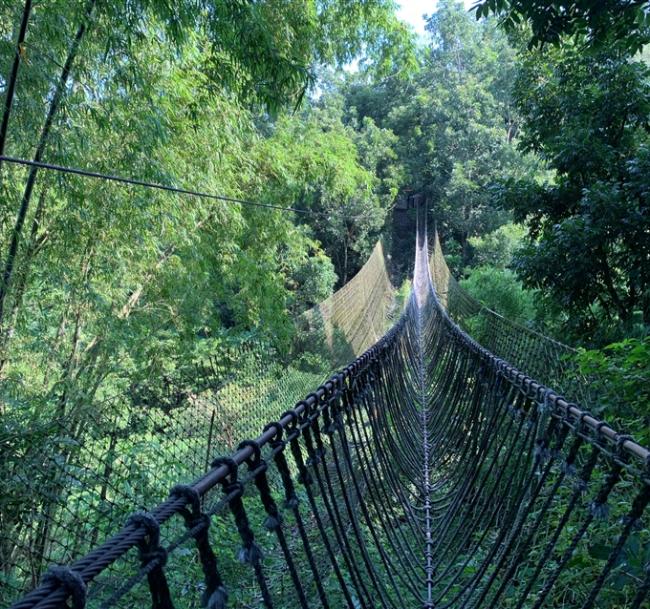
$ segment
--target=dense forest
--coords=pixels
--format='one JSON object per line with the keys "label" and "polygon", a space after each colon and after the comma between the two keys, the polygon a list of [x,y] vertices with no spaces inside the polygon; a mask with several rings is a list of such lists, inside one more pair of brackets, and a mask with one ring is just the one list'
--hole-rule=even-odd
{"label": "dense forest", "polygon": [[[48,558],[64,561],[102,538],[129,512],[117,499],[152,502],[180,476],[160,437],[172,436],[171,412],[196,409],[196,396],[236,381],[233,404],[264,379],[288,375],[292,389],[264,399],[275,404],[322,380],[345,361],[329,360],[301,334],[300,319],[356,276],[381,242],[390,259],[390,279],[401,291],[380,315],[386,324],[398,314],[412,268],[415,215],[402,209],[415,193],[427,202],[429,228],[438,232],[450,271],[469,294],[496,313],[571,346],[577,375],[588,377],[600,400],[589,408],[647,444],[650,440],[650,62],[647,52],[650,21],[647,2],[481,0],[471,12],[454,0],[432,3],[423,37],[399,19],[393,0],[185,1],[0,1],[0,86],[3,120],[0,130],[0,474],[0,578],[8,600],[37,582]],[[87,522],[74,541],[60,542],[75,526],[57,505],[64,494],[74,514],[95,509],[105,518]],[[222,445],[232,447],[239,411],[223,415]],[[102,468],[93,491],[83,495],[91,468]],[[205,466],[202,446],[197,462],[181,475],[188,476]],[[86,449],[98,460],[92,466],[75,457]],[[35,559],[19,568],[23,543]],[[145,455],[154,454],[159,472],[148,471]],[[35,488],[45,489],[34,503]]]}

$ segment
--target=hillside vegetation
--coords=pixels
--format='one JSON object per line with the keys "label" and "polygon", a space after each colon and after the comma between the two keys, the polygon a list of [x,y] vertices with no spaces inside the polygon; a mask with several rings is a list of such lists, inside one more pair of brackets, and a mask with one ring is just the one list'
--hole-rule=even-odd
{"label": "hillside vegetation", "polygon": [[[3,602],[39,581],[48,560],[66,561],[104,537],[128,514],[120,498],[151,506],[176,480],[189,478],[207,466],[206,447],[215,454],[237,443],[246,424],[258,429],[270,413],[285,409],[356,351],[345,336],[328,336],[335,357],[305,336],[303,314],[352,280],[383,239],[398,302],[384,295],[373,331],[387,328],[400,309],[413,256],[414,214],[395,205],[418,193],[427,201],[429,226],[440,234],[448,263],[463,288],[491,310],[577,348],[578,373],[590,377],[602,398],[596,412],[649,443],[650,338],[650,69],[647,58],[648,3],[608,3],[580,12],[567,0],[558,23],[546,23],[532,2],[483,0],[472,13],[453,0],[439,0],[422,38],[397,18],[393,0],[263,0],[256,2],[54,0],[46,3],[0,2],[0,84],[6,128],[0,135],[0,171],[0,520],[0,578]],[[80,175],[65,168],[127,178],[127,182]],[[99,514],[75,527],[79,514]],[[150,185],[195,191],[189,195]],[[225,386],[229,402],[218,402]]]}

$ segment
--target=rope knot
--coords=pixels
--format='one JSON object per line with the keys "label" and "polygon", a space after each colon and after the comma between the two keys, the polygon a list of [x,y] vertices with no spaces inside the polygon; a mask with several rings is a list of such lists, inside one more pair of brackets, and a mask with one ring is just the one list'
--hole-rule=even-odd
{"label": "rope knot", "polygon": [[243,440],[238,446],[238,450],[242,450],[246,448],[252,448],[253,454],[245,460],[250,471],[261,467],[265,472],[266,464],[261,457],[261,448],[259,443],[254,440]]}
{"label": "rope knot", "polygon": [[309,467],[314,467],[322,462],[322,460],[321,455],[320,455],[316,453],[312,456],[308,457],[306,461],[306,465]]}
{"label": "rope knot", "polygon": [[628,441],[633,441],[632,435],[622,434],[618,434],[616,441],[616,456],[623,461],[627,462],[628,458],[628,454],[625,448],[624,444]]}
{"label": "rope knot", "polygon": [[212,463],[212,467],[215,468],[222,466],[226,466],[228,469],[228,473],[220,482],[224,493],[228,496],[233,495],[228,499],[231,500],[242,496],[244,492],[243,484],[237,479],[238,469],[239,466],[235,460],[229,457],[218,457]]}
{"label": "rope knot", "polygon": [[263,557],[263,554],[261,550],[258,545],[253,542],[245,547],[240,548],[237,554],[237,558],[240,563],[244,564],[255,565],[259,563]]}
{"label": "rope knot", "polygon": [[284,431],[282,425],[278,422],[271,422],[266,425],[263,429],[263,434],[270,430],[274,430],[274,434],[268,444],[273,448],[278,448],[283,451],[287,443],[282,439]]}
{"label": "rope knot", "polygon": [[305,485],[310,485],[313,483],[313,479],[309,471],[305,470],[304,471],[300,471],[297,476],[297,481],[301,484],[307,486]]}
{"label": "rope knot", "polygon": [[536,441],[536,445],[534,451],[534,457],[535,461],[539,463],[543,463],[547,461],[551,456],[551,452],[549,449],[547,440],[545,438],[541,438]]}
{"label": "rope knot", "polygon": [[603,520],[607,518],[609,514],[609,505],[605,502],[594,501],[589,505],[590,512],[594,518],[599,520]]}
{"label": "rope knot", "polygon": [[573,478],[576,474],[577,470],[576,466],[572,463],[571,463],[564,461],[561,465],[561,469],[564,474],[565,474],[567,478]]}
{"label": "rope knot", "polygon": [[193,512],[196,513],[200,511],[200,496],[197,490],[192,487],[193,486],[180,484],[173,487],[170,492],[170,497],[177,498],[183,498],[191,507]]}
{"label": "rope knot", "polygon": [[321,414],[321,410],[326,403],[325,397],[329,391],[324,386],[320,386],[319,391],[322,390],[322,395],[317,392],[308,394],[304,402],[305,406],[305,422],[309,421],[309,425],[313,425],[317,420]]}
{"label": "rope knot", "polygon": [[157,547],[159,545],[160,531],[160,524],[152,514],[145,512],[136,512],[127,519],[126,525],[134,525],[140,528],[144,528],[148,539],[146,542],[146,547],[149,548]]}
{"label": "rope knot", "polygon": [[228,597],[228,594],[224,586],[219,586],[212,593],[209,597],[205,605],[207,609],[226,609]]}
{"label": "rope knot", "polygon": [[[587,427],[586,420],[585,422],[586,417],[592,417],[592,414],[588,411],[582,411],[578,417],[576,424],[574,427],[574,434],[579,435],[584,434]],[[568,414],[571,406],[575,406],[575,404],[569,404],[566,411]]]}
{"label": "rope knot", "polygon": [[71,597],[73,609],[82,609],[85,607],[87,591],[87,587],[80,573],[66,566],[51,566],[42,578],[42,585],[53,584],[63,587],[67,595]]}
{"label": "rope knot", "polygon": [[538,391],[538,395],[537,402],[538,412],[542,415],[546,414],[551,410],[551,406],[552,396],[556,394],[549,388],[539,387]]}
{"label": "rope knot", "polygon": [[298,508],[299,504],[299,499],[296,495],[295,493],[291,493],[291,497],[290,495],[284,502],[284,508],[293,510]]}
{"label": "rope knot", "polygon": [[596,442],[600,444],[601,445],[603,445],[605,439],[603,434],[602,433],[602,429],[608,425],[603,421],[601,421],[596,425],[595,432],[596,438]]}
{"label": "rope knot", "polygon": [[163,568],[167,562],[168,557],[168,553],[166,549],[162,546],[158,546],[153,548],[146,550],[140,552],[140,558],[143,564],[143,565],[153,563],[151,562],[156,561],[156,566]]}
{"label": "rope knot", "polygon": [[312,421],[310,414],[310,410],[311,406],[308,401],[309,395],[307,398],[296,403],[295,412],[301,407],[303,408],[298,416],[298,421],[300,429],[303,430],[311,425]]}
{"label": "rope knot", "polygon": [[336,409],[340,403],[342,395],[342,391],[338,388],[333,394],[327,401],[327,409]]}
{"label": "rope knot", "polygon": [[274,531],[281,527],[282,522],[282,518],[278,513],[273,515],[268,515],[263,524],[264,528],[265,528],[269,531]]}
{"label": "rope knot", "polygon": [[299,418],[297,413],[295,409],[290,410],[286,411],[281,415],[280,420],[282,420],[285,418],[289,418],[289,422],[287,424],[287,441],[290,441],[296,438],[300,435],[300,431],[298,427]]}

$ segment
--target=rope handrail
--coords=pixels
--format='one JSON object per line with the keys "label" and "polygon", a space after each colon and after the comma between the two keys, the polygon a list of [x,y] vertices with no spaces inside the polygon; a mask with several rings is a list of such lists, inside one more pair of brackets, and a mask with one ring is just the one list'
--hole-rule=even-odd
{"label": "rope handrail", "polygon": [[[299,607],[308,608],[308,586],[316,586],[321,606],[355,606],[355,597],[362,607],[405,607],[417,602],[426,607],[494,607],[504,594],[519,594],[518,609],[535,589],[539,609],[589,531],[598,536],[595,525],[613,493],[628,493],[614,507],[623,510],[615,544],[609,549],[605,566],[578,602],[582,609],[591,609],[611,570],[645,516],[650,496],[650,452],[477,343],[452,318],[435,291],[428,262],[426,231],[419,227],[412,293],[400,319],[378,342],[276,420],[269,423],[255,440],[242,442],[229,457],[214,460],[211,469],[188,486],[173,488],[169,498],[147,513],[133,515],[118,533],[69,566],[51,569],[38,587],[15,604],[12,609],[59,608],[70,598],[79,609],[97,598],[95,587],[89,596],[85,588],[111,569],[134,548],[140,549],[141,569],[100,605],[110,607],[147,577],[154,609],[172,609],[172,593],[164,568],[169,554],[192,538],[196,540],[211,608],[225,607],[227,583],[207,534],[211,516],[229,508],[243,545],[239,557],[251,566],[263,606],[275,607],[277,592],[269,585],[247,503],[242,500],[244,489],[254,485],[268,518],[265,525],[277,538]],[[525,553],[542,533],[539,524],[549,518],[553,501],[565,512],[559,521],[545,524],[556,531],[540,541],[542,556]],[[182,514],[188,530],[165,546],[161,545],[160,527]],[[300,533],[298,540],[285,536],[277,497],[281,490]],[[522,589],[509,590],[509,583],[520,561],[529,561],[533,570]],[[561,483],[575,477],[575,489],[569,499],[556,499]],[[414,540],[424,536],[424,561],[410,560]],[[201,503],[220,486],[225,496],[204,512]],[[584,517],[580,507],[589,484],[598,489]],[[644,584],[634,595],[631,609],[639,609],[650,588]],[[536,582],[550,556],[556,556],[552,573],[537,586]],[[327,571],[338,582],[334,593],[318,584]],[[278,489],[265,472],[272,466],[282,481]],[[637,482],[631,487],[619,484],[626,469]],[[295,485],[306,493],[307,507],[301,510]],[[466,569],[472,555],[480,558],[475,570]],[[302,513],[309,509],[311,539]],[[247,477],[238,478],[238,469],[248,466]],[[410,440],[419,434],[422,447]],[[329,596],[341,595],[336,604]],[[307,564],[312,575],[305,580]]]}
{"label": "rope handrail", "polygon": [[[298,403],[292,411],[279,419],[277,423],[284,432],[291,422],[316,406],[321,399],[329,397],[337,390],[342,390],[346,382],[361,371],[366,370],[374,357],[389,345],[392,337],[400,331],[403,320],[399,320],[384,337],[341,371],[335,374],[302,401]],[[124,526],[119,532],[88,554],[71,565],[70,570],[80,574],[85,585],[137,545],[146,536],[146,529],[130,523]],[[32,607],[43,609],[48,606],[56,607],[65,602],[68,594],[54,581],[47,581],[10,607],[13,609],[21,609]],[[218,465],[189,485],[201,498],[225,479],[231,470],[225,465]],[[150,515],[161,525],[180,512],[187,502],[182,499],[171,497],[151,510]],[[264,431],[254,442],[260,448],[267,446],[278,434],[277,428],[267,425]],[[229,458],[238,465],[244,464],[255,452],[251,446],[245,446],[232,454]],[[40,605],[44,599],[48,599],[48,605]]]}

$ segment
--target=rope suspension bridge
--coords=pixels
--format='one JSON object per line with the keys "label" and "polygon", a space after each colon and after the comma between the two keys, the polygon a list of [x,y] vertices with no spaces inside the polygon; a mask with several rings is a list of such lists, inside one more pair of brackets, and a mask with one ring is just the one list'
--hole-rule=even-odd
{"label": "rope suspension bridge", "polygon": [[[148,510],[137,510],[126,492],[112,488],[115,521],[123,517],[124,526],[101,544],[84,522],[75,547],[58,553],[71,559],[46,571],[39,584],[12,605],[14,609],[151,606],[157,609],[192,607],[408,608],[443,609],[574,607],[647,607],[650,590],[649,504],[650,498],[650,452],[561,396],[587,392],[566,361],[567,347],[499,317],[471,299],[450,276],[436,233],[430,250],[423,211],[419,212],[412,290],[396,322],[385,333],[386,319],[396,316],[389,299],[391,288],[380,244],[352,282],[299,320],[307,342],[317,346],[340,371],[309,393],[313,375],[279,376],[262,370],[254,391],[226,378],[213,386],[218,409],[199,402],[176,422],[179,463],[167,464],[180,478],[200,471],[193,483],[173,486],[167,499]],[[116,458],[120,437],[114,436],[97,464],[88,460],[98,453],[96,438],[74,456],[86,471],[104,471],[94,488],[110,487],[110,464]],[[73,490],[60,494],[48,512],[63,530],[75,529],[78,504],[88,507]],[[14,538],[13,571],[36,550],[25,527]],[[462,330],[468,318],[484,317],[485,347]],[[241,419],[231,432],[226,418],[215,421],[215,412]],[[234,448],[226,457],[211,458],[215,446]],[[302,392],[293,409],[282,411],[281,405]],[[49,532],[51,556],[57,558],[55,531]],[[260,436],[237,443],[243,437],[253,437],[261,419],[266,423]],[[149,469],[164,466],[157,460],[145,463]],[[358,354],[347,366],[342,359]],[[23,587],[31,580],[25,570]]]}

